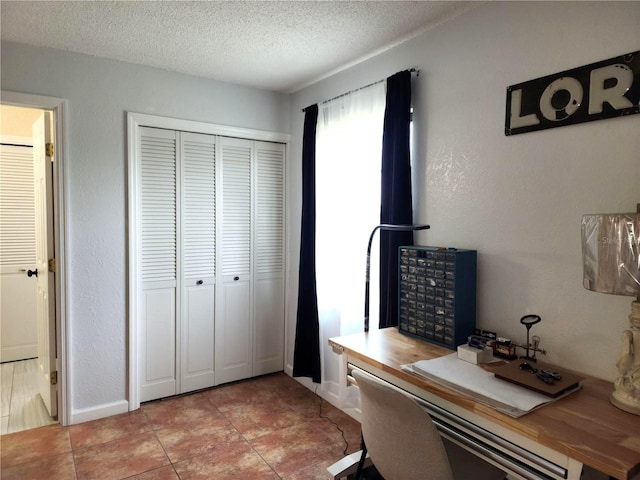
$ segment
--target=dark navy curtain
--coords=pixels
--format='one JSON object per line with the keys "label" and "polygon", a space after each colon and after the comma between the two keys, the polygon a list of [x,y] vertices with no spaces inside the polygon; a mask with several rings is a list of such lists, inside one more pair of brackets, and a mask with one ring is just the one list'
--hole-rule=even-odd
{"label": "dark navy curtain", "polygon": [[[381,185],[381,224],[413,224],[409,133],[411,109],[411,73],[407,70],[387,78],[386,104],[383,135]],[[380,231],[380,315],[379,328],[398,325],[398,247],[404,245],[413,245],[413,232],[398,232]]]}
{"label": "dark navy curtain", "polygon": [[315,262],[315,230],[316,224],[315,167],[316,145],[316,129],[318,113],[318,104],[305,108],[302,156],[302,207],[300,261],[299,270],[299,284],[293,368],[293,377],[311,377],[314,383],[321,383],[320,347]]}

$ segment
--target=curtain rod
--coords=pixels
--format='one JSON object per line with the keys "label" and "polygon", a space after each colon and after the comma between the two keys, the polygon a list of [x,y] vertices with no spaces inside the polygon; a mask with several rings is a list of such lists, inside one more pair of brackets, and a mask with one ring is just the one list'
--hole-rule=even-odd
{"label": "curtain rod", "polygon": [[[332,101],[354,93],[378,84],[385,81],[387,79],[382,79],[364,86],[344,93],[323,101],[317,103],[322,105]],[[420,70],[416,68],[411,68],[407,70],[411,73],[416,73],[416,77],[420,75]],[[305,112],[307,107],[302,109],[302,112]]]}

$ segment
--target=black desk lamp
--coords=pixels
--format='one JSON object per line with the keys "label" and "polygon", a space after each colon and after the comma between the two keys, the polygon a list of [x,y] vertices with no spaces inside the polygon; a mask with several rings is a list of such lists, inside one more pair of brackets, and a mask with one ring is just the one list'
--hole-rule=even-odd
{"label": "black desk lamp", "polygon": [[365,295],[364,324],[364,331],[369,332],[369,308],[370,286],[370,263],[372,242],[374,235],[378,230],[393,231],[412,231],[425,230],[430,228],[430,225],[423,225],[417,224],[403,225],[381,224],[374,228],[370,235],[367,250],[366,273]]}

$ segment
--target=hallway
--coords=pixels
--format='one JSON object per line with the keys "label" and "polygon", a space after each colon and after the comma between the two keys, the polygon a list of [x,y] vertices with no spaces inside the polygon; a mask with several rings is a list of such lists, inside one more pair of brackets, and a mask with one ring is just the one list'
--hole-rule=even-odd
{"label": "hallway", "polygon": [[30,359],[0,364],[0,407],[1,413],[0,434],[3,435],[57,423],[57,420],[49,416],[37,389],[37,359]]}

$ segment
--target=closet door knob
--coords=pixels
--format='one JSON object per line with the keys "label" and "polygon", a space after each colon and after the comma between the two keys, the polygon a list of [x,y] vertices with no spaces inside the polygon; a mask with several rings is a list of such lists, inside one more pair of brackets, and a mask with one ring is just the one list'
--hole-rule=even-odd
{"label": "closet door knob", "polygon": [[203,284],[203,280],[198,280],[196,283],[197,285],[201,285]]}
{"label": "closet door knob", "polygon": [[38,276],[38,272],[37,268],[34,270],[27,270],[27,276],[30,277],[34,276],[36,277]]}
{"label": "closet door knob", "polygon": [[235,276],[233,279],[234,281],[238,281],[239,280],[239,276]]}

